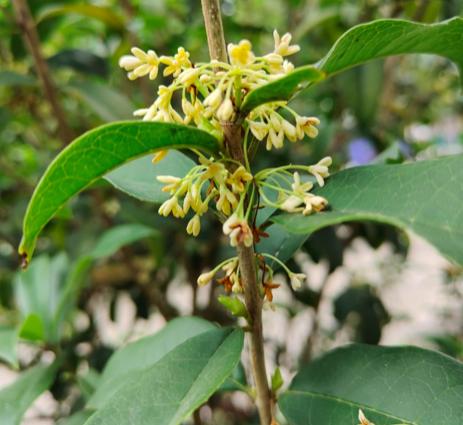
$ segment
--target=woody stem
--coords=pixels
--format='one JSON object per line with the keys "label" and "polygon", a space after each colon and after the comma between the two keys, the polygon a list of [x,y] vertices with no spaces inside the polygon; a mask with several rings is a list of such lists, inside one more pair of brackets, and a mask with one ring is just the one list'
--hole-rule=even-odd
{"label": "woody stem", "polygon": [[[247,247],[241,242],[237,248],[240,269],[243,285],[245,302],[250,320],[250,338],[251,366],[256,389],[256,402],[261,425],[271,425],[272,419],[271,394],[269,388],[265,363],[262,321],[262,298],[260,294],[257,278],[257,273],[254,247]],[[216,59],[227,63],[226,49],[220,10],[219,0],[202,0],[202,7],[206,29],[211,59]],[[243,149],[243,137],[241,123],[235,122],[222,123],[224,133],[225,143],[232,158],[243,165],[245,161]]]}

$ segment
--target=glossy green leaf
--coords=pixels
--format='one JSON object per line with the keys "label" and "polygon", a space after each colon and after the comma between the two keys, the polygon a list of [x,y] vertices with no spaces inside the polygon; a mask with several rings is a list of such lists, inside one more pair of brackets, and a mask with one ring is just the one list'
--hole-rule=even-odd
{"label": "glossy green leaf", "polygon": [[446,57],[456,63],[463,72],[463,18],[456,17],[443,22],[432,24],[425,24],[396,19],[383,19],[359,25],[352,28],[339,38],[325,57],[316,65],[327,74],[332,75],[356,65],[378,58],[394,55],[420,53],[434,54]]}
{"label": "glossy green leaf", "polygon": [[324,187],[314,192],[327,198],[330,206],[328,211],[306,216],[299,214],[283,214],[272,219],[284,227],[288,232],[307,235],[321,228],[342,222],[371,220],[390,224],[405,229],[409,229],[426,239],[450,259],[463,265],[463,154],[432,160],[409,164],[391,165],[377,165],[353,168],[342,171],[330,177]]}
{"label": "glossy green leaf", "polygon": [[335,350],[304,367],[294,379],[289,389],[279,398],[279,406],[291,425],[358,425],[358,412],[361,408],[368,419],[378,425],[455,425],[461,422],[463,415],[463,366],[460,362],[439,353],[413,347],[382,347],[366,345],[353,345]]}
{"label": "glossy green leaf", "polygon": [[246,115],[253,109],[262,104],[275,101],[288,100],[298,91],[300,90],[308,84],[323,79],[324,75],[322,72],[313,66],[305,66],[296,69],[292,72],[283,77],[276,80],[250,92],[245,98],[241,107],[241,114]]}
{"label": "glossy green leaf", "polygon": [[85,425],[117,425],[129,423],[140,425],[178,425],[214,393],[231,373],[239,361],[243,344],[243,333],[241,329],[215,329],[201,334],[189,339],[167,354],[152,366],[137,372],[133,372],[129,378],[125,379],[123,387],[115,393],[107,404],[90,417]]}
{"label": "glossy green leaf", "polygon": [[56,368],[54,365],[48,366],[43,366],[39,365],[32,368],[25,372],[23,372],[15,382],[4,389],[0,390],[0,419],[2,425],[19,425],[22,423],[21,419],[26,411],[36,398],[49,388],[54,379]]}
{"label": "glossy green leaf", "polygon": [[113,228],[104,233],[97,243],[96,245],[89,255],[96,259],[110,256],[117,252],[122,247],[141,239],[153,236],[156,232],[153,228],[140,224],[135,223],[131,224],[120,225]]}
{"label": "glossy green leaf", "polygon": [[440,55],[455,62],[463,74],[463,19],[458,16],[447,21],[433,24],[424,24],[398,19],[383,19],[355,26],[345,33],[339,38],[325,57],[316,64],[297,68],[286,76],[252,91],[245,97],[241,109],[243,115],[247,115],[251,110],[260,105],[272,101],[283,100],[287,101],[297,92],[309,84],[320,82],[325,78],[352,67],[375,59],[394,55],[419,53]]}
{"label": "glossy green leaf", "polygon": [[[300,235],[295,235],[291,233],[283,226],[273,223],[264,231],[270,235],[266,238],[262,238],[256,248],[257,252],[270,254],[285,262],[290,259],[295,251],[300,248],[303,243],[307,238],[306,234]],[[279,268],[280,266],[276,263],[268,260],[272,267]],[[279,218],[275,216],[275,220]]]}
{"label": "glossy green leaf", "polygon": [[196,317],[182,317],[170,321],[162,330],[155,334],[141,339],[130,344],[120,349],[111,357],[104,370],[95,393],[89,401],[88,405],[92,408],[99,408],[109,401],[113,395],[117,392],[132,375],[148,368],[152,366],[168,353],[187,340],[195,336],[216,328],[212,323]]}
{"label": "glossy green leaf", "polygon": [[125,30],[125,23],[124,19],[113,11],[112,8],[108,7],[94,5],[87,2],[81,2],[83,3],[65,4],[51,4],[42,8],[37,17],[39,23],[44,20],[58,16],[76,14],[88,18],[96,19],[115,29],[121,30]]}
{"label": "glossy green leaf", "polygon": [[125,96],[112,88],[107,84],[87,80],[85,81],[74,81],[62,87],[63,90],[78,98],[105,122],[110,122],[131,119],[133,115],[133,111],[136,109],[132,102]]}
{"label": "glossy green leaf", "polygon": [[217,139],[208,133],[192,127],[174,124],[132,121],[108,124],[88,132],[78,138],[61,152],[49,166],[36,188],[27,209],[23,225],[23,237],[19,251],[27,263],[33,253],[38,235],[43,228],[48,222],[68,200],[99,178],[121,165],[131,160],[157,150],[173,148],[195,148],[213,152],[218,151],[219,147]]}
{"label": "glossy green leaf", "polygon": [[175,150],[171,150],[163,160],[153,165],[152,160],[152,155],[148,155],[130,162],[116,169],[105,176],[105,179],[118,189],[140,200],[157,203],[161,203],[168,199],[169,195],[162,191],[163,184],[155,178],[160,175],[172,175],[178,177],[184,177],[195,164],[189,157]]}
{"label": "glossy green leaf", "polygon": [[18,337],[16,329],[6,328],[0,328],[0,360],[3,360],[12,365],[17,367],[17,359],[16,346]]}

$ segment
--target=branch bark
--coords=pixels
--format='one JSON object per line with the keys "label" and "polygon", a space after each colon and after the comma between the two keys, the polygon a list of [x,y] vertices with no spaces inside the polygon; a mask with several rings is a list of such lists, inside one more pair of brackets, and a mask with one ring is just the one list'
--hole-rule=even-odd
{"label": "branch bark", "polygon": [[13,0],[13,4],[17,23],[27,46],[34,60],[35,68],[43,87],[44,93],[51,107],[53,114],[56,118],[58,126],[57,132],[59,137],[67,144],[75,138],[71,129],[68,125],[64,114],[59,102],[55,86],[52,80],[48,65],[43,56],[41,51],[40,42],[35,23],[31,14],[28,4],[26,0]]}
{"label": "branch bark", "polygon": [[[239,263],[243,284],[245,302],[250,319],[250,344],[252,372],[256,388],[256,402],[261,424],[268,425],[272,424],[272,405],[265,363],[262,318],[262,298],[259,292],[254,247],[247,247],[241,243],[237,248]],[[211,59],[227,62],[227,58],[223,28],[218,0],[202,0],[202,5]],[[244,164],[244,156],[242,146],[242,129],[240,123],[240,116],[235,122],[222,123],[224,133],[225,143],[233,159]]]}

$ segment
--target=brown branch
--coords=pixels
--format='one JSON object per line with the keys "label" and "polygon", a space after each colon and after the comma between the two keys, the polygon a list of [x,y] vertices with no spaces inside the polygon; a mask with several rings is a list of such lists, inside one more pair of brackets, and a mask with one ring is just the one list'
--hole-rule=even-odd
{"label": "brown branch", "polygon": [[35,68],[43,87],[44,93],[51,107],[53,114],[56,118],[58,126],[57,133],[64,143],[68,143],[75,138],[71,129],[68,125],[58,99],[56,88],[52,80],[48,65],[43,56],[41,51],[40,42],[35,24],[26,0],[13,0],[13,3],[17,24],[34,60]]}
{"label": "brown branch", "polygon": [[[262,321],[262,300],[258,284],[254,248],[239,244],[237,248],[240,271],[243,284],[245,302],[250,319],[250,337],[251,365],[256,388],[256,402],[261,424],[270,425],[272,421],[272,407],[265,363]],[[225,62],[227,61],[225,42],[219,4],[218,0],[202,0],[202,5],[211,59],[215,59]],[[238,118],[236,122],[222,123],[225,139],[225,143],[233,159],[243,164],[244,160],[242,145],[242,129]]]}

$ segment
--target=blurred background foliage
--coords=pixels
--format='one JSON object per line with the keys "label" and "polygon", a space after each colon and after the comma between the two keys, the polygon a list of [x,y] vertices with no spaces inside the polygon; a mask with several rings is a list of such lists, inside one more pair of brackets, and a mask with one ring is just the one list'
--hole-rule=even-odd
{"label": "blurred background foliage", "polygon": [[[224,255],[225,246],[217,236],[219,226],[211,216],[199,238],[188,238],[180,221],[157,217],[155,205],[142,203],[119,192],[102,179],[61,211],[39,240],[38,255],[27,272],[19,273],[16,251],[21,235],[21,221],[35,184],[49,162],[67,142],[59,137],[57,118],[47,99],[34,61],[9,0],[0,0],[0,340],[0,358],[20,370],[34,363],[46,350],[65,352],[65,358],[52,391],[58,407],[49,415],[55,420],[79,408],[92,391],[98,375],[114,348],[135,335],[154,331],[150,324],[192,313],[223,324],[234,321],[214,299],[224,290],[216,286],[199,293],[195,283],[198,275]],[[375,61],[354,69],[301,94],[293,104],[300,113],[321,117],[321,135],[314,141],[288,146],[280,151],[257,157],[259,167],[272,163],[313,162],[328,154],[334,157],[336,168],[371,163],[392,163],[463,152],[463,105],[456,66],[436,56],[409,56]],[[183,45],[195,60],[206,61],[208,53],[199,0],[105,0],[90,2],[29,0],[29,6],[36,25],[42,52],[69,130],[76,135],[107,122],[132,118],[132,111],[153,101],[158,84],[146,80],[128,81],[116,63],[133,45],[170,55]],[[292,267],[303,269],[323,265],[325,276],[299,293],[289,293],[277,304],[287,317],[305,317],[311,331],[287,369],[343,339],[376,344],[381,341],[382,330],[394,317],[381,300],[379,287],[386,284],[405,265],[409,246],[406,235],[386,225],[354,223],[317,232],[301,246]],[[272,29],[291,32],[302,50],[294,59],[296,66],[317,62],[344,31],[357,24],[380,18],[401,18],[430,23],[463,14],[463,0],[226,0],[222,3],[227,41],[250,40],[259,54],[273,49]],[[326,284],[340,269],[346,269],[345,254],[359,239],[368,252],[389,247],[377,282],[369,281],[367,275],[349,274],[347,283],[331,302],[332,327],[324,330],[318,321]],[[458,358],[463,358],[463,321],[450,331],[428,336],[426,343]],[[446,292],[462,306],[461,271],[446,264],[441,269]],[[277,336],[272,360],[282,364],[292,348]],[[230,401],[218,397],[211,400],[219,415],[234,407]],[[18,355],[11,343],[19,337],[29,355]],[[238,424],[250,419],[247,411],[242,411]],[[107,327],[117,322],[123,331]],[[132,324],[145,322],[144,331]]]}

